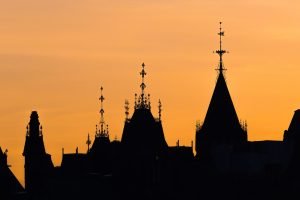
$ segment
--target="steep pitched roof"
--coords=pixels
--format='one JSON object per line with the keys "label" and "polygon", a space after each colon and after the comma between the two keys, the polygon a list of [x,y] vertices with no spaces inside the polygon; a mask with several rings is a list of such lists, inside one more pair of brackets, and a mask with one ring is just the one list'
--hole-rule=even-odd
{"label": "steep pitched roof", "polygon": [[284,133],[284,140],[286,141],[290,141],[299,142],[300,134],[300,124],[299,126],[300,118],[300,109],[299,109],[294,112],[294,115],[289,126],[288,131],[287,129]]}
{"label": "steep pitched roof", "polygon": [[217,136],[219,140],[227,141],[234,140],[239,140],[241,137],[244,138],[244,132],[242,129],[235,109],[223,74],[224,73],[220,72],[218,78],[208,109],[202,128],[202,131],[207,132],[211,135],[211,137]]}
{"label": "steep pitched roof", "polygon": [[300,109],[296,110],[293,117],[289,127],[288,130],[288,131],[295,132],[300,132],[300,124],[299,126],[300,118]]}
{"label": "steep pitched roof", "polygon": [[229,92],[223,73],[220,73],[210,102],[203,126],[203,128],[215,129],[216,128],[221,128],[226,130],[229,129],[240,127],[240,124]]}
{"label": "steep pitched roof", "polygon": [[154,118],[150,110],[148,109],[136,109],[130,121],[125,124],[122,137],[122,144],[136,152],[145,153],[159,153],[167,148],[167,144],[165,140],[163,130],[161,124],[161,122],[157,122]]}
{"label": "steep pitched roof", "polygon": [[20,183],[9,168],[7,164],[7,156],[4,152],[3,154],[2,150],[0,146],[0,198],[3,197],[10,197],[15,196],[25,191],[24,190],[24,189]]}

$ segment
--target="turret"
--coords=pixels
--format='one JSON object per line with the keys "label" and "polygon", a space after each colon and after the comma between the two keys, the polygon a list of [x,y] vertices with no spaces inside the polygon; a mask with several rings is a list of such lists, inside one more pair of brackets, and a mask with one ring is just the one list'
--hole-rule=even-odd
{"label": "turret", "polygon": [[139,154],[141,156],[149,156],[151,155],[155,157],[155,155],[159,154],[167,149],[167,143],[166,143],[161,123],[161,103],[159,100],[159,118],[157,119],[154,118],[151,112],[151,107],[150,94],[146,94],[145,90],[146,86],[144,78],[145,80],[146,73],[145,69],[145,65],[143,62],[142,66],[142,70],[140,74],[142,78],[142,82],[140,85],[141,91],[139,95],[135,94],[135,101],[134,112],[130,120],[128,117],[128,102],[125,106],[126,112],[126,117],[125,124],[121,141],[125,151],[133,155]]}
{"label": "turret", "polygon": [[196,138],[196,151],[198,156],[201,154],[209,154],[210,149],[214,146],[224,145],[229,147],[244,143],[247,141],[247,135],[246,126],[241,124],[238,119],[238,117],[228,89],[224,75],[225,67],[224,68],[223,55],[228,51],[222,50],[222,38],[224,35],[224,31],[223,31],[220,22],[220,31],[218,34],[220,37],[220,49],[215,52],[219,55],[219,64],[217,69],[218,73],[218,78],[216,84],[206,115],[205,119],[202,125],[197,127]]}
{"label": "turret", "polygon": [[[111,173],[111,146],[109,137],[109,133],[108,124],[105,123],[104,112],[104,108],[103,104],[105,99],[103,93],[103,87],[100,88],[101,94],[99,99],[101,104],[100,113],[100,121],[96,126],[95,135],[95,139],[90,150],[88,151],[90,160],[90,170],[91,170],[98,173],[105,174]],[[89,142],[89,137],[88,140]]]}
{"label": "turret", "polygon": [[48,178],[52,171],[54,167],[51,159],[51,155],[47,154],[45,148],[43,139],[43,135],[42,126],[40,126],[39,117],[37,112],[33,111],[30,117],[30,121],[26,129],[26,139],[23,154],[25,158],[25,189],[30,193],[34,193],[41,192],[44,188],[46,184]]}

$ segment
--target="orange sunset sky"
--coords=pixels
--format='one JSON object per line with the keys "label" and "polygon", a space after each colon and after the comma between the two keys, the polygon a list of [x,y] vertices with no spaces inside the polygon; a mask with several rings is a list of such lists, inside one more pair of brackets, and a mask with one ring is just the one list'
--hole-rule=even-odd
{"label": "orange sunset sky", "polygon": [[77,145],[80,152],[86,152],[87,148],[85,141],[89,132],[94,139],[95,124],[99,122],[100,96],[100,86],[104,86],[104,101],[105,118],[110,128],[110,139],[121,138],[124,121],[124,99],[130,100],[130,115],[133,111],[134,93],[139,93],[141,63],[146,62],[146,92],[151,94],[152,110],[153,116],[158,116],[157,104],[160,97],[163,105],[162,119],[166,139],[169,145],[175,145],[178,138],[181,145],[189,145],[195,136],[195,124],[197,119],[203,122],[216,81],[218,56],[212,52],[218,48],[218,35],[219,21],[223,21],[223,27],[225,31],[224,48],[230,51],[224,58],[227,82],[239,118],[248,122],[248,132],[249,140],[282,140],[283,131],[288,127],[294,111],[300,107],[300,58],[300,1],[264,0],[222,0],[112,0],[108,1],[100,0],[0,0],[0,89],[1,93],[0,116],[0,146],[4,149],[8,148],[8,160],[12,170],[22,183],[24,179],[22,152],[25,140],[26,127],[32,110],[37,110],[44,130],[44,140],[47,152],[51,154],[55,165],[60,165],[62,146],[67,152],[75,152]]}

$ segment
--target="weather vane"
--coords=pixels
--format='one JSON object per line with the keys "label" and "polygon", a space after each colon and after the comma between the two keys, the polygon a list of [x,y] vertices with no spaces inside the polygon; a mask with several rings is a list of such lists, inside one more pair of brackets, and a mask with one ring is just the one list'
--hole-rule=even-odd
{"label": "weather vane", "polygon": [[219,30],[220,30],[218,34],[220,38],[219,41],[219,50],[216,51],[216,52],[219,56],[219,68],[217,70],[221,73],[223,72],[221,71],[227,70],[224,67],[223,63],[223,59],[222,58],[223,54],[228,53],[227,51],[222,49],[222,38],[224,35],[224,31],[222,29],[222,22],[220,22],[220,26]]}

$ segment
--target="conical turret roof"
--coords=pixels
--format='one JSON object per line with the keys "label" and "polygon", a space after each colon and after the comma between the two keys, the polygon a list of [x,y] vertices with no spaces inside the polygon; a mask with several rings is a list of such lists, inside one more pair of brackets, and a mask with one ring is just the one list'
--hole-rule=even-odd
{"label": "conical turret roof", "polygon": [[216,131],[220,130],[225,131],[237,130],[241,127],[239,122],[238,117],[227,86],[224,76],[222,72],[220,72],[217,81],[211,100],[209,106],[206,116],[204,121],[203,128],[204,129],[212,131]]}
{"label": "conical turret roof", "polygon": [[228,52],[222,49],[222,38],[224,35],[221,25],[220,21],[220,31],[218,34],[220,37],[220,48],[216,52],[219,56],[219,66],[217,70],[219,71],[218,77],[214,91],[211,99],[205,119],[203,124],[200,130],[199,129],[198,137],[204,137],[206,142],[210,142],[220,144],[233,144],[242,142],[247,141],[246,123],[243,128],[240,123],[233,103],[225,80],[224,73],[225,70],[223,60],[223,55]]}

